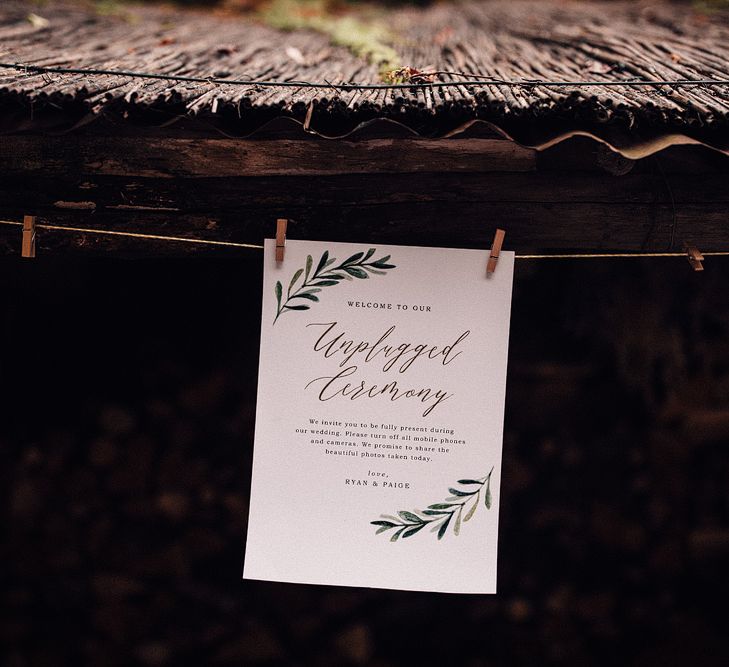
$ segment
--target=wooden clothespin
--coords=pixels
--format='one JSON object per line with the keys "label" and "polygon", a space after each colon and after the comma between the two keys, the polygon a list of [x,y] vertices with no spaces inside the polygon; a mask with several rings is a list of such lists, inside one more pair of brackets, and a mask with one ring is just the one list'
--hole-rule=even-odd
{"label": "wooden clothespin", "polygon": [[687,243],[685,246],[688,261],[694,271],[703,271],[704,269],[702,262],[703,262],[704,258],[703,254],[700,252],[696,246]]}
{"label": "wooden clothespin", "polygon": [[35,216],[24,216],[22,238],[22,257],[27,258],[34,258],[36,255],[36,235]]}
{"label": "wooden clothespin", "polygon": [[277,219],[276,240],[276,246],[275,257],[277,262],[282,262],[284,258],[287,226],[289,220],[285,219]]}
{"label": "wooden clothespin", "polygon": [[505,235],[505,231],[502,229],[496,229],[495,235],[487,265],[487,275],[493,274],[495,271],[498,259],[503,243]]}

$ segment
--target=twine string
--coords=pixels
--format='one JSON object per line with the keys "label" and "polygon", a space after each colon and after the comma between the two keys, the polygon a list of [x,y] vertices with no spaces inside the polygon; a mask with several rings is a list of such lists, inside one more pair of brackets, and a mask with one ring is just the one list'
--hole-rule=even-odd
{"label": "twine string", "polygon": [[[230,247],[263,250],[264,246],[260,244],[256,244],[195,238],[120,231],[104,230],[39,223],[35,225],[36,229],[123,237],[151,241],[158,241]],[[516,254],[514,259],[527,260],[555,259],[559,260],[570,259],[597,259],[683,257],[687,256],[687,252],[639,252],[635,253],[569,253],[547,254]],[[729,256],[729,251],[714,251],[712,252],[702,252],[702,256]],[[0,220],[0,224],[23,227],[23,223],[16,221]]]}

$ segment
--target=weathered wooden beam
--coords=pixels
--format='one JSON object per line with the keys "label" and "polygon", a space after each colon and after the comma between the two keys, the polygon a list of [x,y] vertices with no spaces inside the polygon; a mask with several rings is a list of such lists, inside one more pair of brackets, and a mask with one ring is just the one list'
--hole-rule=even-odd
{"label": "weathered wooden beam", "polygon": [[[627,251],[668,249],[674,228],[675,249],[680,250],[683,240],[690,240],[703,251],[727,249],[727,225],[725,204],[708,211],[704,205],[687,204],[674,214],[670,206],[646,204],[470,202],[413,202],[388,205],[252,207],[239,211],[224,211],[214,215],[124,210],[37,212],[38,222],[106,230],[175,236],[185,236],[248,243],[261,243],[263,238],[272,236],[275,217],[290,217],[297,222],[289,226],[289,238],[458,247],[487,247],[496,225],[507,228],[507,248],[523,252],[542,250]],[[38,230],[38,255],[47,250],[95,250],[103,242],[97,236],[46,231]],[[140,240],[134,242],[140,256],[156,254],[155,244]],[[0,234],[11,241],[5,251],[14,252],[17,229],[0,227]],[[179,254],[221,251],[218,247],[197,247],[179,246]],[[107,249],[128,242],[118,238],[103,241]]]}
{"label": "weathered wooden beam", "polygon": [[196,178],[254,176],[315,176],[365,173],[486,172],[503,171],[517,173],[536,169],[536,152],[509,141],[493,139],[459,139],[436,141],[425,139],[378,139],[359,142],[326,140],[275,140],[195,139],[79,136],[70,137],[8,136],[0,140],[0,167],[4,173],[42,173],[49,176],[67,176],[70,172],[82,176],[129,176],[155,178]]}
{"label": "weathered wooden beam", "polygon": [[[706,162],[702,173],[667,172],[652,160],[641,161],[621,177],[569,164],[560,170],[565,147],[552,160],[502,140],[377,140],[357,142],[271,140],[257,141],[163,137],[15,136],[0,140],[0,218],[17,219],[31,212],[43,223],[172,236],[197,236],[217,240],[260,244],[277,217],[293,218],[292,238],[482,247],[497,225],[508,229],[507,246],[522,252],[537,250],[665,250],[673,239],[677,247],[689,240],[705,251],[726,249],[729,196],[723,162]],[[140,255],[160,252],[150,241],[127,241],[56,232],[39,234],[40,248],[95,251],[135,244]],[[220,247],[171,246],[174,253],[220,252]]]}
{"label": "weathered wooden beam", "polygon": [[91,176],[79,178],[50,177],[43,175],[0,174],[0,208],[22,207],[32,200],[34,206],[50,210],[61,208],[82,209],[129,208],[211,213],[241,209],[251,206],[278,206],[385,205],[410,202],[424,202],[605,203],[703,204],[709,206],[729,203],[729,190],[726,186],[727,176],[723,174],[671,175],[635,171],[619,178],[597,173],[568,173],[554,172],[461,174],[445,173],[423,173],[414,178],[411,174],[368,174],[328,176],[293,176],[178,179],[110,176]]}

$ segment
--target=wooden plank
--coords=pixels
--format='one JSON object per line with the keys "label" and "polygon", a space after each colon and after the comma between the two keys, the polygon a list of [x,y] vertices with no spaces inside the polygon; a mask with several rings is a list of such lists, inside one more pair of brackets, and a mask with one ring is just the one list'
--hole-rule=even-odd
{"label": "wooden plank", "polygon": [[36,173],[63,177],[69,174],[166,178],[236,177],[243,176],[315,176],[370,173],[487,172],[501,171],[514,172],[533,171],[536,167],[536,152],[505,140],[487,139],[434,140],[422,139],[380,139],[357,142],[349,141],[202,139],[75,136],[64,137],[7,136],[0,143],[0,169],[7,174]]}
{"label": "wooden plank", "polygon": [[[417,202],[377,206],[348,205],[311,207],[250,207],[240,211],[222,212],[214,216],[127,210],[79,211],[58,211],[50,215],[38,214],[38,222],[100,229],[256,243],[273,234],[275,217],[287,217],[297,221],[289,225],[289,238],[435,246],[487,248],[497,225],[507,229],[506,248],[524,252],[543,250],[621,251],[662,250],[668,249],[674,217],[670,206],[643,204],[560,203],[466,202]],[[684,205],[676,214],[676,249],[680,250],[683,240],[692,240],[702,251],[727,250],[726,206],[708,210],[703,205]],[[43,248],[69,250],[78,239],[78,250],[93,250],[99,238],[39,229],[38,234],[39,255],[43,255]],[[219,249],[184,246],[179,253],[204,252],[218,253]],[[18,241],[19,228],[0,226],[0,233]],[[148,241],[138,241],[139,256],[155,253]],[[123,242],[110,240],[108,248]],[[16,252],[14,241],[8,252]]]}
{"label": "wooden plank", "polygon": [[0,173],[0,209],[26,205],[31,201],[35,207],[48,210],[71,207],[93,209],[111,208],[166,209],[172,212],[204,212],[231,211],[253,206],[323,206],[352,204],[377,205],[411,202],[486,202],[637,203],[676,204],[692,203],[710,206],[729,203],[729,192],[724,174],[664,175],[657,173],[631,173],[621,177],[592,173],[565,174],[556,172],[538,173],[422,174],[415,178],[407,174],[362,174],[351,176],[292,177],[288,176],[182,179],[92,176],[81,179]]}
{"label": "wooden plank", "polygon": [[[17,220],[29,212],[39,216],[39,222],[177,236],[194,235],[213,239],[260,243],[277,217],[292,218],[300,223],[291,227],[291,238],[482,247],[497,225],[507,229],[507,246],[523,252],[533,250],[618,250],[665,249],[675,228],[675,242],[692,241],[703,251],[727,249],[726,216],[729,200],[722,170],[693,174],[667,174],[648,159],[622,177],[586,170],[560,171],[553,162],[547,171],[534,171],[533,154],[510,153],[513,143],[496,140],[452,140],[385,140],[354,142],[194,139],[79,136],[65,137],[13,136],[0,141],[0,218]],[[41,234],[59,249],[99,250],[99,238],[59,241],[60,233]],[[178,253],[200,252],[200,248],[184,247]],[[121,240],[109,240],[108,247],[121,247]],[[314,162],[300,160],[306,153],[315,156]],[[137,245],[142,255],[151,244]]]}

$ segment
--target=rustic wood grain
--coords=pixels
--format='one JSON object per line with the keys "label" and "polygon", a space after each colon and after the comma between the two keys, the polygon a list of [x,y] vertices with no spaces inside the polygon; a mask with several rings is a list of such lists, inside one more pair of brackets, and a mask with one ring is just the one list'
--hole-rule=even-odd
{"label": "rustic wood grain", "polygon": [[5,137],[0,143],[0,167],[7,174],[40,172],[46,175],[64,175],[74,173],[79,175],[138,176],[150,178],[268,176],[280,175],[301,176],[372,173],[479,172],[499,171],[520,172],[536,169],[536,152],[509,141],[486,139],[456,139],[437,141],[422,139],[387,139],[362,142],[326,141],[201,139],[94,137],[48,138],[21,135]]}
{"label": "rustic wood grain", "polygon": [[[282,114],[304,119],[311,110],[311,128],[332,135],[375,117],[396,118],[422,134],[438,134],[469,119],[483,118],[527,132],[534,123],[546,129],[620,127],[632,133],[648,128],[709,136],[725,145],[729,110],[729,87],[721,85],[605,88],[592,86],[553,88],[533,84],[516,88],[495,84],[414,90],[341,90],[337,83],[379,83],[378,68],[314,31],[279,32],[249,17],[207,15],[164,7],[132,6],[114,16],[98,16],[91,8],[52,0],[38,9],[49,24],[29,24],[27,4],[18,0],[5,0],[0,8],[0,54],[5,61],[52,66],[141,71],[160,74],[245,80],[312,81],[324,84],[319,88],[276,88],[136,79],[121,75],[47,74],[8,70],[0,72],[0,104],[32,123],[41,121],[47,111],[64,111],[78,120],[87,112],[100,116],[108,110],[121,111],[128,119],[162,123],[179,115],[196,116],[225,127],[250,129]],[[497,79],[591,81],[706,79],[729,79],[729,19],[717,6],[708,13],[693,3],[599,2],[562,3],[556,0],[496,0],[492,2],[434,3],[429,7],[389,8],[381,19],[392,31],[392,44],[404,66]],[[458,83],[462,77],[445,73],[439,79]],[[287,54],[292,48],[302,55],[295,61]]]}
{"label": "rustic wood grain", "polygon": [[[727,250],[726,204],[713,206],[685,204],[674,212],[669,205],[542,202],[419,202],[382,205],[292,206],[243,207],[237,211],[223,211],[213,214],[160,212],[112,209],[69,213],[65,210],[38,212],[38,222],[70,226],[260,244],[264,237],[272,237],[277,216],[292,218],[288,238],[453,247],[488,247],[498,225],[507,230],[506,248],[524,252],[543,250],[637,251],[644,250],[662,251],[670,249],[671,229],[675,229],[675,250],[681,250],[682,241],[691,239],[702,251]],[[38,232],[38,252],[104,250],[132,246],[137,256],[152,256],[161,253],[184,254],[219,253],[221,248],[189,245],[162,244],[145,240],[130,240],[42,230]],[[20,228],[0,226],[0,233],[6,241],[5,251],[13,254]],[[19,210],[9,210],[10,215],[19,215]]]}
{"label": "rustic wood grain", "polygon": [[[356,142],[275,140],[266,141],[162,137],[44,136],[8,136],[0,144],[0,219],[18,219],[27,214],[37,215],[41,223],[260,244],[277,217],[293,218],[289,237],[367,242],[482,247],[498,225],[507,229],[507,247],[519,250],[664,250],[690,240],[704,251],[727,249],[726,211],[729,206],[726,163],[694,158],[696,150],[683,149],[686,160],[652,158],[639,161],[622,176],[606,173],[594,156],[591,171],[579,141],[581,160],[571,159],[564,146],[541,155],[504,140],[377,140]],[[159,243],[42,231],[40,248],[57,252],[134,248],[138,254],[220,253],[220,248],[173,244],[161,250]],[[3,230],[6,252],[15,253],[12,228]],[[689,171],[677,171],[682,163]]]}
{"label": "rustic wood grain", "polygon": [[563,173],[422,173],[414,177],[410,173],[338,175],[330,176],[200,177],[195,179],[130,176],[82,175],[6,174],[0,183],[0,201],[3,208],[28,206],[49,211],[54,209],[93,210],[108,208],[135,210],[199,212],[233,211],[247,207],[360,205],[369,206],[426,202],[461,203],[468,202],[561,203],[644,204],[725,206],[729,205],[729,190],[725,186],[727,174],[686,176],[662,174],[657,171],[631,174],[617,178],[605,174]]}

